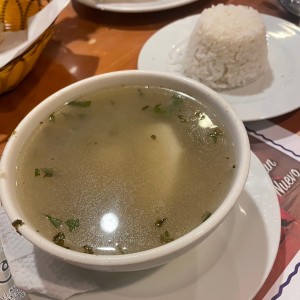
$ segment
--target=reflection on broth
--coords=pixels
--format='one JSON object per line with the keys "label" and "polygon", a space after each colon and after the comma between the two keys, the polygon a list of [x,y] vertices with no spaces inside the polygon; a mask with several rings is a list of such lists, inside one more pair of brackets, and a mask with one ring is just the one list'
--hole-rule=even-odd
{"label": "reflection on broth", "polygon": [[36,229],[56,244],[78,251],[93,254],[125,254],[146,250],[172,241],[187,233],[208,219],[219,205],[229,188],[234,176],[234,147],[229,133],[215,114],[207,107],[189,96],[161,87],[150,87],[122,86],[100,92],[68,103],[42,121],[40,125],[25,144],[18,159],[17,174],[17,192],[22,208]]}

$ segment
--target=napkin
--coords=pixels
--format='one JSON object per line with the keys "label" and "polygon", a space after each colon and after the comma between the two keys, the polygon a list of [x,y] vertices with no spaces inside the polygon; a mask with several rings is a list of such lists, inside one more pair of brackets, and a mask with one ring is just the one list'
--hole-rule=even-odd
{"label": "napkin", "polygon": [[21,54],[33,44],[41,35],[55,20],[63,9],[69,4],[70,0],[53,0],[43,8],[43,9],[33,16],[29,18],[27,24],[29,29],[12,32],[4,32],[4,39],[0,46],[0,67],[2,67]]}
{"label": "napkin", "polygon": [[0,206],[0,233],[2,244],[10,269],[14,281],[17,287],[21,288],[28,293],[34,292],[46,295],[53,298],[60,299],[65,299],[75,294],[93,290],[99,287],[97,279],[97,271],[86,270],[66,263],[40,250],[16,232],[5,212],[3,207]]}

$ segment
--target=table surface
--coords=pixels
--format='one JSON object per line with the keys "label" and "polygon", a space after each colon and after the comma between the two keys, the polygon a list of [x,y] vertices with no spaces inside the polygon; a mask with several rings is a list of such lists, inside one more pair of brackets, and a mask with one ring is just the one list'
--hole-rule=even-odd
{"label": "table surface", "polygon": [[[42,53],[36,65],[21,84],[13,90],[0,96],[0,156],[9,137],[17,125],[27,113],[48,96],[62,88],[79,80],[98,74],[119,70],[136,69],[139,52],[150,36],[164,26],[172,22],[193,14],[201,13],[203,9],[222,2],[228,4],[240,4],[252,6],[262,13],[276,16],[298,25],[298,19],[283,10],[276,0],[268,0],[204,1],[196,1],[187,5],[164,11],[148,13],[116,13],[100,11],[85,6],[73,0],[57,19],[54,31],[54,35]],[[300,136],[300,109],[287,114],[270,120],[271,121]]]}

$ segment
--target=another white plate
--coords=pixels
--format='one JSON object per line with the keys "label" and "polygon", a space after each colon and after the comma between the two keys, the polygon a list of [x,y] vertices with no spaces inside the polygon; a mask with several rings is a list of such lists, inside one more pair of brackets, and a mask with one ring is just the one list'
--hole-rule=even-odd
{"label": "another white plate", "polygon": [[134,1],[126,0],[119,0],[114,2],[109,0],[77,0],[81,3],[97,9],[102,10],[114,12],[131,13],[137,13],[150,12],[164,10],[173,8],[181,6],[197,1],[198,0],[138,0]]}
{"label": "another white plate", "polygon": [[[265,119],[281,115],[300,108],[300,28],[293,24],[278,18],[266,15],[262,15],[266,25],[267,31],[269,61],[271,69],[266,75],[259,80],[242,88],[235,89],[220,93],[235,109],[243,121],[251,121]],[[147,70],[151,70],[181,73],[182,60],[185,52],[190,35],[200,15],[193,15],[170,24],[155,33],[145,44],[140,53],[138,61],[138,69]]]}
{"label": "another white plate", "polygon": [[[210,238],[205,243],[166,265],[149,270],[127,273],[107,273],[99,272],[99,285],[101,290],[82,294],[71,297],[72,300],[134,300],[138,299],[157,300],[197,300],[201,299],[210,300],[228,299],[233,300],[249,300],[253,298],[266,279],[272,267],[277,253],[280,236],[280,211],[277,197],[271,181],[266,171],[255,155],[252,153],[250,173],[243,193],[231,214]],[[42,300],[46,297],[31,295],[31,300]]]}

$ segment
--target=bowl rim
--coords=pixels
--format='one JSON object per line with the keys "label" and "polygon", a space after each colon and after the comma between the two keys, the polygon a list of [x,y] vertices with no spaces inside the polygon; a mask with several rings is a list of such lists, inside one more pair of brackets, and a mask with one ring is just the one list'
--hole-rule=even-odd
{"label": "bowl rim", "polygon": [[245,185],[248,175],[250,164],[250,148],[248,136],[245,128],[242,122],[234,110],[219,94],[208,87],[194,80],[179,75],[153,71],[128,70],[124,71],[118,71],[102,74],[87,78],[72,84],[56,92],[45,99],[27,114],[15,129],[16,134],[12,135],[4,149],[0,164],[0,170],[3,174],[0,178],[0,194],[4,208],[9,218],[12,222],[17,219],[20,219],[16,204],[10,198],[14,198],[12,184],[9,182],[10,174],[7,179],[7,172],[12,172],[11,160],[16,153],[17,146],[24,134],[29,126],[31,122],[32,118],[36,118],[39,113],[46,110],[50,104],[56,104],[56,108],[69,101],[62,102],[61,98],[70,99],[67,95],[73,95],[75,91],[80,91],[82,87],[86,86],[88,90],[87,95],[92,93],[91,88],[95,83],[124,78],[128,79],[143,78],[158,78],[164,82],[179,83],[207,95],[213,103],[213,107],[216,105],[227,113],[229,117],[224,123],[228,126],[228,120],[235,131],[232,135],[236,135],[238,145],[240,152],[239,163],[242,167],[238,166],[236,169],[236,178],[226,196],[219,207],[208,220],[186,234],[170,243],[165,244],[155,248],[129,254],[119,255],[93,255],[74,251],[56,245],[52,242],[41,235],[28,225],[20,226],[19,230],[22,235],[32,243],[44,251],[68,262],[93,268],[101,269],[111,271],[122,269],[127,270],[137,270],[155,266],[162,264],[168,258],[172,258],[175,254],[179,255],[200,242],[214,230],[223,220],[229,213],[234,206]]}

